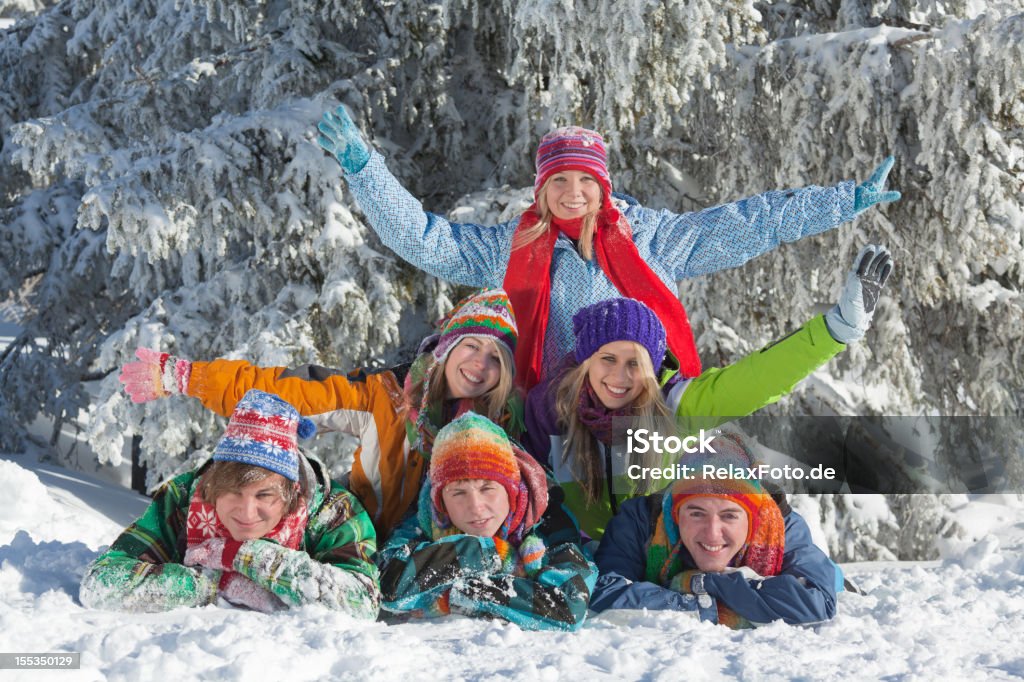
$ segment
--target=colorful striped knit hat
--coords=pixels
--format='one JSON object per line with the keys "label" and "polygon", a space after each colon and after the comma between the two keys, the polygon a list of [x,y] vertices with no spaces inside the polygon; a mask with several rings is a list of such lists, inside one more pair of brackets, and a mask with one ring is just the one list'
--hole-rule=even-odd
{"label": "colorful striped knit hat", "polygon": [[465,336],[487,337],[504,347],[514,359],[518,333],[515,319],[510,302],[504,289],[488,289],[471,295],[459,302],[441,323],[440,335],[436,346],[433,350],[433,356],[438,363],[443,362],[453,347]]}
{"label": "colorful striped knit hat", "polygon": [[656,374],[660,368],[666,353],[666,330],[652,309],[640,301],[629,298],[615,298],[601,301],[579,310],[573,317],[573,327],[575,338],[575,358],[578,363],[582,363],[607,343],[623,340],[637,342],[647,350]]}
{"label": "colorful striped knit hat", "polygon": [[570,126],[556,129],[544,135],[537,150],[536,161],[535,196],[551,175],[566,170],[577,170],[591,174],[598,179],[605,193],[605,201],[609,200],[611,193],[611,182],[607,167],[607,157],[603,136],[595,131],[575,126]]}
{"label": "colorful striped knit hat", "polygon": [[511,443],[503,430],[487,418],[470,411],[463,414],[439,430],[433,444],[429,472],[435,517],[439,527],[444,528],[449,525],[442,498],[442,493],[445,486],[454,481],[470,479],[494,481],[503,486],[508,495],[510,513],[502,527],[503,534],[518,526],[526,511],[524,503],[527,492]]}
{"label": "colorful striped knit hat", "polygon": [[279,397],[256,389],[250,389],[237,404],[224,434],[214,449],[213,460],[239,462],[263,468],[279,474],[292,481],[299,481],[299,452],[297,444],[297,438],[308,438],[315,434],[316,426],[311,420],[301,417],[293,406]]}
{"label": "colorful striped knit hat", "polygon": [[775,504],[762,486],[760,480],[752,478],[726,477],[719,478],[705,477],[703,473],[705,465],[726,469],[731,465],[737,469],[747,470],[756,466],[755,461],[736,434],[719,434],[709,442],[713,451],[692,453],[680,458],[679,463],[691,467],[694,474],[692,478],[681,478],[674,483],[664,501],[664,510],[670,519],[677,522],[679,509],[689,499],[700,496],[722,498],[735,502],[745,511],[748,518],[747,542],[755,534],[760,517],[760,509],[764,504]]}

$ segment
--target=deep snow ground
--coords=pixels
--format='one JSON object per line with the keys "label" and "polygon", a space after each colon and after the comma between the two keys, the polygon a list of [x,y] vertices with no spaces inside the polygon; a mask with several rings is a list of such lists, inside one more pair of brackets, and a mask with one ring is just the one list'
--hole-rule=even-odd
{"label": "deep snow ground", "polygon": [[0,652],[82,652],[80,671],[2,671],[2,679],[46,680],[233,679],[523,679],[556,680],[584,676],[597,679],[716,680],[725,677],[754,680],[906,680],[929,679],[1011,680],[1024,678],[1024,574],[1024,504],[1011,498],[989,498],[968,503],[960,513],[976,539],[945,550],[949,558],[934,562],[883,562],[843,566],[868,594],[841,593],[837,618],[828,624],[807,628],[775,624],[753,631],[735,632],[670,612],[615,612],[591,619],[580,633],[531,633],[508,624],[460,618],[396,625],[366,624],[314,607],[273,615],[213,607],[142,616],[86,610],[77,603],[78,583],[85,564],[147,505],[145,498],[89,476],[37,463],[25,455],[6,455],[0,463],[0,625]]}

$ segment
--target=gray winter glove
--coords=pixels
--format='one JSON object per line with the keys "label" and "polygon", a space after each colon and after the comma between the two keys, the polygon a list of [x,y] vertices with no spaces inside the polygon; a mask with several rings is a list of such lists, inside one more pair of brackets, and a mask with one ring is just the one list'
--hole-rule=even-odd
{"label": "gray winter glove", "polygon": [[241,545],[239,541],[217,537],[205,539],[202,543],[188,547],[184,556],[183,563],[187,566],[200,566],[212,569],[223,570],[233,570],[233,560]]}
{"label": "gray winter glove", "polygon": [[856,258],[838,302],[825,316],[826,325],[831,335],[836,341],[846,344],[860,339],[869,327],[880,294],[893,269],[893,264],[891,256],[887,249],[880,245],[870,244],[861,249]]}
{"label": "gray winter glove", "polygon": [[370,156],[369,149],[363,140],[361,134],[343,107],[339,106],[334,112],[325,112],[318,126],[320,133],[317,140],[320,146],[333,155],[346,173],[355,173],[359,171],[366,165]]}
{"label": "gray winter glove", "polygon": [[894,164],[894,156],[888,156],[875,170],[869,179],[855,188],[854,203],[854,210],[859,213],[878,203],[898,201],[901,197],[901,193],[897,191],[885,191],[884,187],[889,173]]}
{"label": "gray winter glove", "polygon": [[273,593],[244,576],[237,573],[231,573],[222,580],[218,595],[233,605],[240,606],[265,613],[270,613],[287,608],[283,601]]}

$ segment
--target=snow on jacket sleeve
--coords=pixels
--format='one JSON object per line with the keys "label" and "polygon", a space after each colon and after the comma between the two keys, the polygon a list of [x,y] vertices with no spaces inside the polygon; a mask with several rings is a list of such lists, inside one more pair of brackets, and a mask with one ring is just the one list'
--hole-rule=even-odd
{"label": "snow on jacket sleeve", "polygon": [[711,428],[731,419],[746,416],[769,404],[776,402],[815,370],[844,349],[845,345],[834,340],[827,330],[823,316],[818,316],[786,337],[723,368],[710,368],[688,383],[679,383],[668,396],[668,405],[673,406],[682,432],[695,433],[701,428]]}
{"label": "snow on jacket sleeve", "polygon": [[627,216],[634,227],[638,247],[644,244],[650,261],[665,269],[672,280],[691,278],[735,267],[786,242],[791,242],[828,230],[854,218],[854,182],[846,181],[831,187],[810,186],[800,189],[766,192],[753,197],[691,213],[675,214],[665,210],[657,211],[637,207],[627,210]]}
{"label": "snow on jacket sleeve", "polygon": [[717,621],[717,609],[712,605],[699,605],[694,595],[686,595],[645,580],[646,545],[651,525],[647,498],[628,499],[608,524],[595,556],[595,560],[600,573],[590,605],[591,609],[598,612],[613,609],[635,609],[670,610],[690,612],[704,619]]}
{"label": "snow on jacket sleeve", "polygon": [[431,542],[421,529],[414,515],[396,529],[377,558],[381,571],[382,608],[395,612],[409,612],[414,615],[431,617],[448,614],[447,603],[450,589],[456,582],[475,575],[482,576],[499,572],[503,564],[492,539],[466,535],[451,535]]}
{"label": "snow on jacket sleeve", "polygon": [[755,624],[763,624],[780,619],[789,624],[811,624],[831,619],[835,614],[836,602],[835,579],[835,566],[811,540],[810,531],[804,519],[796,511],[791,511],[785,518],[785,553],[780,574],[759,580],[746,580],[740,573],[722,574],[705,574],[704,587],[708,594],[722,601],[738,614]]}
{"label": "snow on jacket sleeve", "polygon": [[241,360],[216,360],[209,362],[193,362],[187,394],[199,399],[206,407],[224,416],[230,416],[236,404],[249,389],[255,388],[278,395],[296,407],[300,414],[311,418],[321,431],[339,431],[356,436],[361,444],[355,455],[348,486],[366,509],[382,537],[394,527],[415,501],[424,467],[423,458],[408,449],[404,418],[400,413],[402,390],[392,371],[370,372],[358,369],[348,373],[312,365],[289,369],[284,367],[262,368]]}
{"label": "snow on jacket sleeve", "polygon": [[542,568],[529,578],[502,573],[502,561],[493,539],[466,535],[449,536],[433,542],[427,540],[413,519],[409,519],[393,536],[379,558],[382,568],[381,580],[385,610],[424,616],[443,615],[449,611],[469,615],[486,615],[497,616],[531,630],[573,630],[582,625],[597,572],[596,566],[585,558],[576,544],[564,543],[547,548]]}
{"label": "snow on jacket sleeve", "polygon": [[345,175],[352,192],[371,225],[384,244],[417,268],[448,281],[478,287],[499,286],[503,280],[518,219],[496,226],[452,223],[441,216],[424,211],[421,202],[411,195],[388,170],[381,155],[373,151],[368,162],[358,173]]}
{"label": "snow on jacket sleeve", "polygon": [[187,507],[195,474],[186,473],[170,481],[162,487],[142,516],[125,530],[86,570],[80,587],[80,600],[85,607],[134,612],[159,612],[182,606],[199,606],[214,603],[221,572],[185,566],[181,563],[185,530]]}
{"label": "snow on jacket sleeve", "polygon": [[378,616],[380,598],[377,569],[371,558],[376,550],[376,536],[368,516],[354,496],[336,483],[332,483],[331,494],[310,518],[304,537],[304,550],[288,549],[268,540],[258,539],[243,542],[232,564],[234,570],[275,594],[290,606],[318,604],[361,618],[372,620]]}
{"label": "snow on jacket sleeve", "polygon": [[547,549],[541,569],[531,577],[519,577],[508,574],[499,574],[469,578],[456,584],[451,589],[449,602],[452,613],[498,616],[529,630],[576,630],[581,626],[586,616],[589,600],[598,575],[596,566],[587,560],[578,546],[571,543],[565,543]]}

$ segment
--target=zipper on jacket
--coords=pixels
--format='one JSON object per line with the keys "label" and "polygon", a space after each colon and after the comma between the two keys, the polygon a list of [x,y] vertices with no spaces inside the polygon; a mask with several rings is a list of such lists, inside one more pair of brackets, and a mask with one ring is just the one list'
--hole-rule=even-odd
{"label": "zipper on jacket", "polygon": [[617,513],[617,505],[615,495],[613,491],[613,474],[611,454],[611,448],[602,443],[598,443],[604,453],[605,475],[610,503],[613,515]]}

